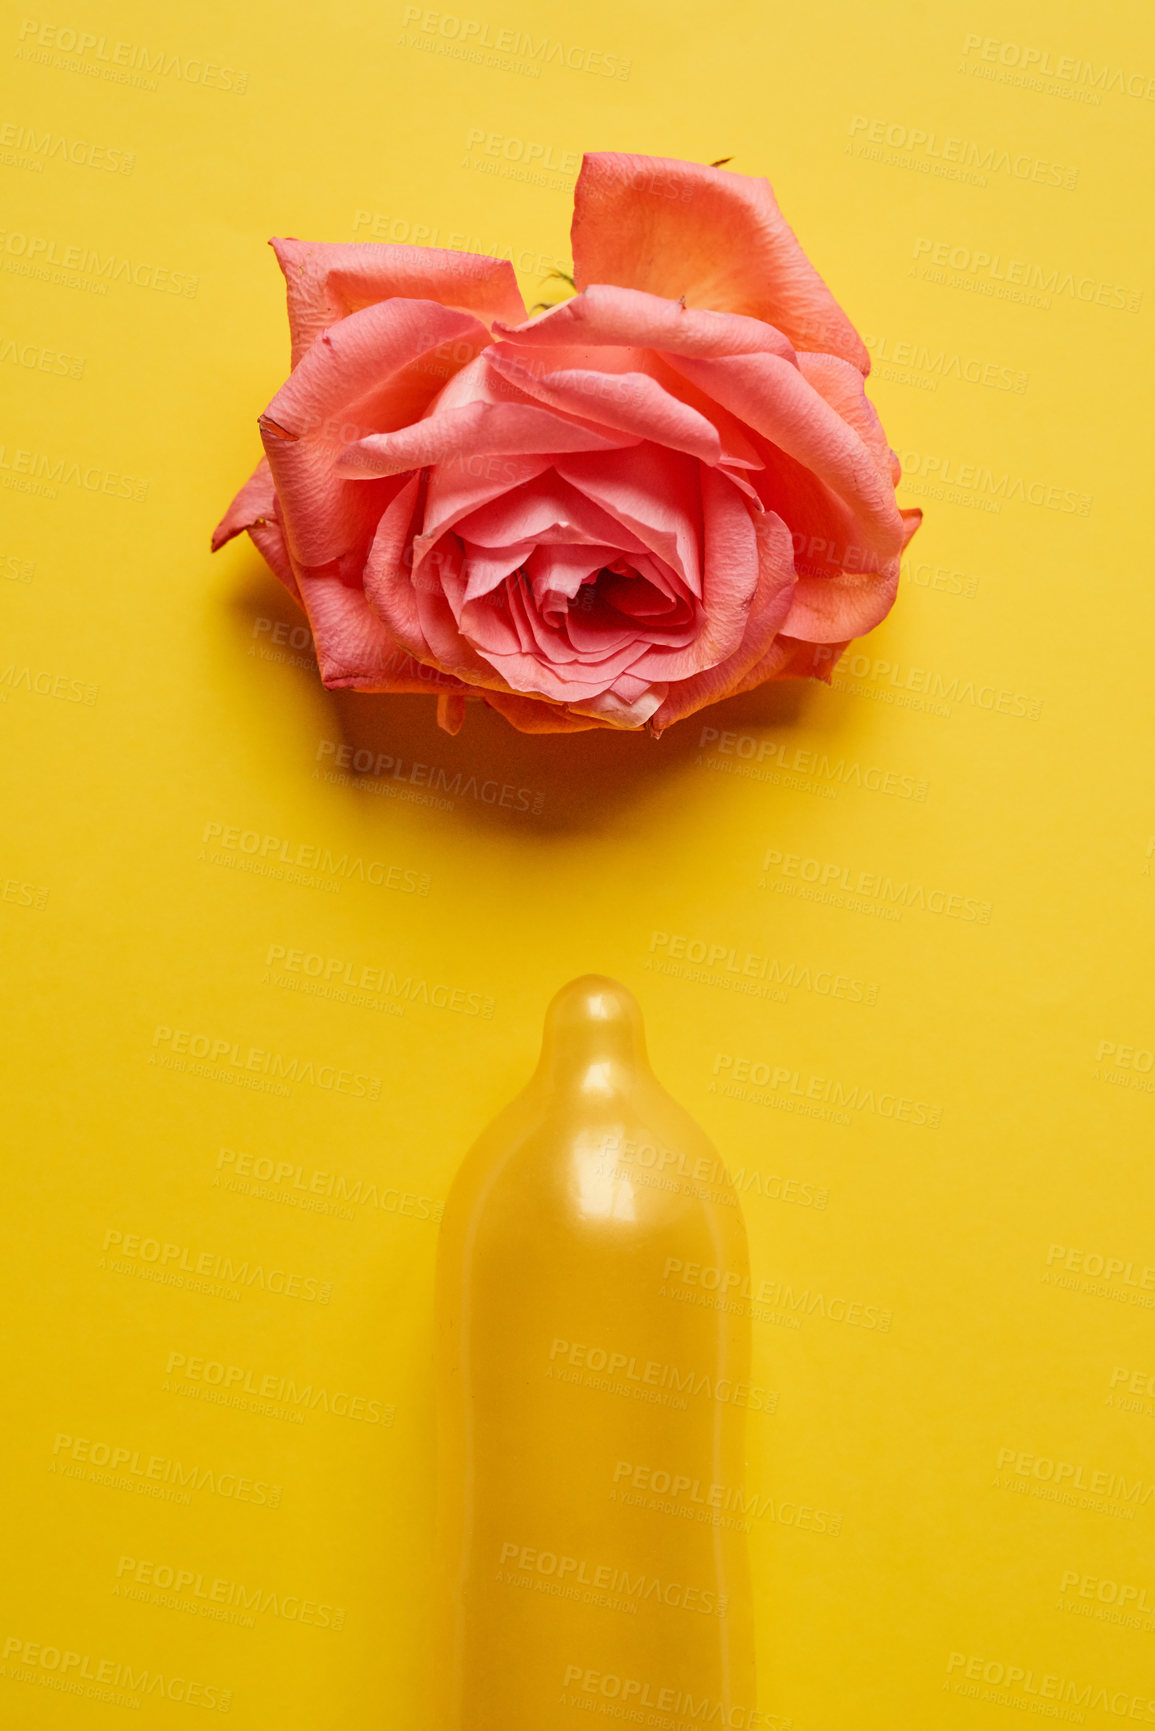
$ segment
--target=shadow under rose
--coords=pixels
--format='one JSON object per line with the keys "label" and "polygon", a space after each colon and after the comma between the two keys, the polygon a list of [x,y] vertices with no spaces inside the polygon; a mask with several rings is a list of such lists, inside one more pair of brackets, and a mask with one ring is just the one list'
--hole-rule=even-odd
{"label": "shadow under rose", "polygon": [[824,695],[809,681],[775,682],[711,706],[668,729],[661,737],[600,729],[574,734],[523,735],[483,702],[469,701],[463,729],[454,737],[437,727],[435,697],[330,691],[321,686],[303,616],[289,596],[254,564],[230,602],[248,655],[292,667],[322,694],[330,719],[310,769],[332,786],[433,807],[475,828],[508,830],[512,819],[520,830],[549,835],[596,832],[612,821],[617,811],[651,795],[659,782],[685,770],[702,754],[702,729],[795,731]]}

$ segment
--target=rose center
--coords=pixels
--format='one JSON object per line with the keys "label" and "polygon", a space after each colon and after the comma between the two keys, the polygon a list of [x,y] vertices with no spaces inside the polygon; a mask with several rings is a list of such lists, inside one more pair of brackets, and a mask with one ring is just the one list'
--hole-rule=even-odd
{"label": "rose center", "polygon": [[[605,626],[620,627],[675,623],[685,609],[677,598],[665,593],[623,557],[599,568],[583,578],[575,593],[569,596],[555,590],[542,597],[541,610],[543,619],[554,628],[564,629],[568,621],[588,627]],[[523,566],[515,575],[515,580],[529,587],[530,579]]]}

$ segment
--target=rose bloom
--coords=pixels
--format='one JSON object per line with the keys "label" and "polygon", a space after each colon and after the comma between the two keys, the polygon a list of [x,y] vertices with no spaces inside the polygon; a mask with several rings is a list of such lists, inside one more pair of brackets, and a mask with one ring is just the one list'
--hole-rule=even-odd
{"label": "rose bloom", "polygon": [[785,223],[767,181],[694,164],[615,154],[586,155],[577,184],[572,234],[576,296],[528,318],[509,261],[403,245],[272,242],[287,283],[293,372],[259,420],[266,455],[214,533],[214,549],[244,530],[308,614],[324,685],[373,692],[434,692],[442,726],[457,732],[469,697],[486,703],[523,732],[664,728],[709,704],[777,678],[829,675],[847,643],[883,619],[895,597],[901,552],[921,517],[895,504],[899,465],[864,390],[868,351]]}

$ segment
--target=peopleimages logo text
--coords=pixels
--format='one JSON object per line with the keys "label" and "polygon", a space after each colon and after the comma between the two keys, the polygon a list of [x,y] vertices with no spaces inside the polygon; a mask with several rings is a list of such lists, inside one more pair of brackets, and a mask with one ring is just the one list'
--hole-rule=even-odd
{"label": "peopleimages logo text", "polygon": [[4,1640],[2,1670],[13,1681],[38,1684],[55,1690],[138,1711],[147,1695],[195,1707],[227,1713],[231,1708],[232,1690],[205,1682],[156,1671],[137,1663],[98,1657],[56,1642],[34,1641],[13,1635]]}
{"label": "peopleimages logo text", "polygon": [[422,34],[459,44],[468,58],[476,58],[482,49],[530,63],[555,64],[566,69],[621,80],[629,79],[632,62],[620,56],[543,36],[537,41],[529,32],[500,26],[493,38],[489,22],[428,9],[420,5],[406,5],[403,15],[403,29],[413,25]]}
{"label": "peopleimages logo text", "polygon": [[[67,70],[79,70],[116,82],[132,82],[128,74],[141,73],[147,81],[144,87],[156,89],[155,76],[172,76],[181,81],[242,95],[247,88],[248,73],[225,65],[162,48],[114,39],[70,26],[24,18],[19,31],[17,57],[61,66]],[[52,56],[69,56],[70,60],[54,60]]]}
{"label": "peopleimages logo text", "polygon": [[919,236],[914,243],[913,258],[957,273],[1050,295],[1061,295],[1100,306],[1138,312],[1142,296],[1140,291],[1090,276],[1077,276],[1074,272],[1002,256],[998,253]]}
{"label": "peopleimages logo text", "polygon": [[55,238],[3,229],[0,233],[0,250],[36,275],[50,266],[64,273],[97,279],[105,290],[108,282],[124,281],[136,287],[188,298],[196,298],[199,280],[197,276],[175,271],[148,261],[111,252],[104,254],[87,246],[58,242]]}
{"label": "peopleimages logo text", "polygon": [[295,843],[279,836],[211,821],[203,825],[202,844],[214,844],[213,864],[227,860],[230,855],[261,868],[263,875],[277,875],[284,867],[322,874],[332,880],[359,881],[403,893],[428,895],[429,875],[380,860],[367,861],[361,856],[337,851],[312,843]]}
{"label": "peopleimages logo text", "polygon": [[[664,1686],[655,1681],[633,1678],[588,1668],[582,1664],[566,1665],[562,1685],[564,1702],[571,1704],[568,1691],[572,1691],[572,1704],[592,1712],[610,1713],[613,1717],[634,1719],[644,1723],[668,1724],[668,1719],[653,1719],[654,1712],[712,1726],[726,1726],[732,1731],[754,1731],[758,1728],[783,1728],[790,1722],[753,1708],[712,1699],[707,1695],[696,1697],[677,1686]],[[620,1704],[615,1709],[597,1708],[591,1696]],[[643,1717],[641,1709],[648,1709],[649,1718]]]}
{"label": "peopleimages logo text", "polygon": [[1051,49],[968,33],[965,38],[962,52],[964,57],[977,55],[979,62],[1015,70],[1025,75],[1048,77],[1097,91],[1114,91],[1141,100],[1155,101],[1155,76],[1123,69],[1106,62],[1098,66],[1080,57],[1059,54]]}
{"label": "peopleimages logo text", "polygon": [[179,1059],[186,1055],[214,1066],[225,1064],[238,1071],[249,1072],[291,1083],[309,1084],[325,1090],[372,1100],[380,1099],[381,1078],[326,1064],[317,1065],[314,1061],[254,1047],[245,1050],[240,1043],[227,1037],[215,1037],[205,1033],[158,1024],[154,1031],[152,1046]]}

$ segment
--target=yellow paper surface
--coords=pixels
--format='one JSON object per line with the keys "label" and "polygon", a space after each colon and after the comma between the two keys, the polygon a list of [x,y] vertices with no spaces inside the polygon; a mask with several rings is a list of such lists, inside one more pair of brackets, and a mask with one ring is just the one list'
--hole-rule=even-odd
{"label": "yellow paper surface", "polygon": [[[757,1377],[779,1400],[749,1444],[763,1723],[778,1731],[996,1726],[1026,1717],[1155,1723],[1155,1063],[1149,956],[1153,878],[1148,418],[1152,268],[1144,204],[1155,118],[1155,42],[1141,4],[781,6],[507,4],[468,16],[395,5],[84,5],[3,24],[1,721],[7,767],[0,912],[5,965],[7,1448],[0,1712],[14,1726],[183,1722],[206,1710],[247,1728],[424,1726],[432,1517],[431,1290],[438,1212],[462,1151],[529,1073],[548,996],[576,972],[615,974],[642,1000],[656,1070],[717,1142],[743,1186],[755,1280]],[[288,368],[283,289],[266,237],[419,241],[512,255],[530,303],[567,252],[572,179],[584,148],[717,160],[771,178],[789,220],[874,350],[872,393],[907,471],[900,499],[927,509],[894,614],[825,687],[775,686],[650,738],[525,739],[488,711],[448,739],[426,700],[325,693],[292,605],[245,542],[210,561],[207,535],[259,453],[254,422]]]}

